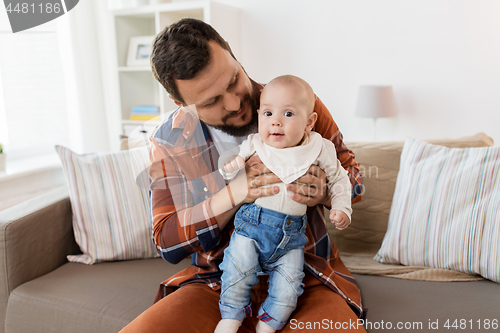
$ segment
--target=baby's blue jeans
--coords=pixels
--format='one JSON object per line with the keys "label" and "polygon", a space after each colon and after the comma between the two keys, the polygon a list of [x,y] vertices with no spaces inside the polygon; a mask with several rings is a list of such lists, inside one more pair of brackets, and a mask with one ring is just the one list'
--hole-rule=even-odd
{"label": "baby's blue jeans", "polygon": [[308,240],[305,234],[307,216],[296,216],[288,215],[261,207],[252,203],[243,205],[238,211],[235,217],[235,230],[231,237],[230,243],[224,253],[224,259],[220,266],[222,272],[222,290],[219,304],[222,318],[241,320],[251,315],[250,300],[250,293],[252,286],[258,282],[257,273],[265,273],[269,275],[268,281],[269,285],[268,296],[259,309],[258,318],[277,330],[281,329],[286,323],[290,315],[296,307],[297,299],[303,292],[303,284],[304,246]]}

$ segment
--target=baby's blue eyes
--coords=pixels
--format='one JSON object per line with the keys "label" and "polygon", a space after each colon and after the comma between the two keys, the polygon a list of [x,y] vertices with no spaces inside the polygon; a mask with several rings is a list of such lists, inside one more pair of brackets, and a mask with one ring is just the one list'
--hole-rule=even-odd
{"label": "baby's blue eyes", "polygon": [[267,118],[268,117],[272,116],[272,112],[268,111],[265,111],[264,114]]}
{"label": "baby's blue eyes", "polygon": [[287,113],[286,111],[284,115],[287,117],[292,117],[293,115],[293,113],[289,111],[287,111]]}

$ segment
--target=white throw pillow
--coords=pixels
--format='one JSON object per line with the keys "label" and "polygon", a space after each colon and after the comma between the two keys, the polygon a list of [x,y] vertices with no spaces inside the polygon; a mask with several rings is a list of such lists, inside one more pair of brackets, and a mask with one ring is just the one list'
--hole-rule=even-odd
{"label": "white throw pillow", "polygon": [[381,247],[374,260],[387,263],[450,269],[467,273],[474,273],[500,283],[500,147],[472,148],[448,148],[411,139],[407,139],[403,148],[400,167],[390,213],[388,228]]}
{"label": "white throw pillow", "polygon": [[148,157],[149,147],[142,147],[124,151],[108,153],[98,153],[79,155],[62,146],[55,146],[60,157],[69,186],[70,198],[73,214],[73,227],[76,241],[83,254],[67,256],[69,261],[90,264],[97,262],[146,258],[150,258],[158,256],[152,240],[152,231],[149,200]]}

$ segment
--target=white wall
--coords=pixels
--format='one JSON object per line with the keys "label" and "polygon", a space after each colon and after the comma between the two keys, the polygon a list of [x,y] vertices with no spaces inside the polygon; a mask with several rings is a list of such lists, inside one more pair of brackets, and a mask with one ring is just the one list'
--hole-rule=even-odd
{"label": "white wall", "polygon": [[372,139],[372,120],[353,117],[358,87],[363,84],[393,84],[399,115],[394,119],[380,119],[377,124],[377,139],[382,140],[403,139],[407,136],[423,139],[428,138],[457,137],[483,131],[500,144],[500,40],[500,1],[495,0],[238,0],[218,0],[241,8],[242,50],[241,62],[251,77],[260,82],[265,82],[280,74],[291,73],[306,79],[330,110],[347,141]]}

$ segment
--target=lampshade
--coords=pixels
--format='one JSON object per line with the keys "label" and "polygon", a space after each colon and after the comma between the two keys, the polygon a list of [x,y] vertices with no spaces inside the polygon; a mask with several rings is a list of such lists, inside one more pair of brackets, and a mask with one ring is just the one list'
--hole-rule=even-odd
{"label": "lampshade", "polygon": [[358,94],[358,98],[354,116],[371,118],[392,117],[396,116],[397,112],[395,104],[392,86],[360,86]]}

